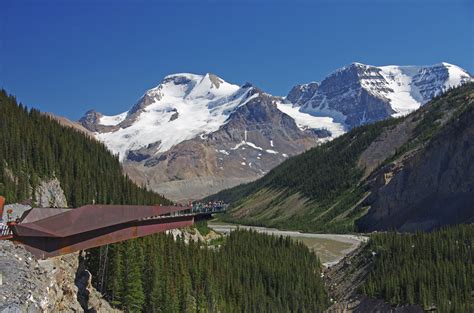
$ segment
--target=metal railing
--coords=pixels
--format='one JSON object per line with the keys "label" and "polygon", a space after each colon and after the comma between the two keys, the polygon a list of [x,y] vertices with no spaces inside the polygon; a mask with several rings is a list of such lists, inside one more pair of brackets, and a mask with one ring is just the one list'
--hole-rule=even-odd
{"label": "metal railing", "polygon": [[13,233],[8,225],[4,224],[5,223],[0,223],[0,239],[4,239],[11,238],[13,235]]}
{"label": "metal railing", "polygon": [[228,206],[229,205],[221,203],[217,204],[202,204],[198,203],[188,207],[185,207],[181,210],[161,215],[148,217],[141,220],[160,219],[164,219],[173,217],[184,216],[193,216],[201,214],[206,214],[221,213],[225,212]]}
{"label": "metal railing", "polygon": [[228,205],[223,203],[211,204],[203,204],[199,203],[194,205],[191,208],[191,212],[196,214],[205,213],[220,213],[225,212],[228,206]]}

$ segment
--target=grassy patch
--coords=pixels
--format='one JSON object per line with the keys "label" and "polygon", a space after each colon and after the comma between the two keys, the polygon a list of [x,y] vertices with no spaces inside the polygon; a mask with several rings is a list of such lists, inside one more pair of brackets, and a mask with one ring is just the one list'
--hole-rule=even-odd
{"label": "grassy patch", "polygon": [[199,232],[202,236],[205,236],[210,233],[210,228],[208,226],[207,221],[199,221],[195,223],[194,226]]}
{"label": "grassy patch", "polygon": [[214,239],[210,240],[208,244],[210,246],[218,246],[224,244],[226,242],[227,236],[221,236],[221,237]]}

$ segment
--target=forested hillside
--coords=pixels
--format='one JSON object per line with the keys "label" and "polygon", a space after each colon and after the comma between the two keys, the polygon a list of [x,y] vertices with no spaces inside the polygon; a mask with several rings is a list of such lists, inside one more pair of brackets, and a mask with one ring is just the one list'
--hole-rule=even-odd
{"label": "forested hillside", "polygon": [[[232,234],[219,250],[206,249],[199,243],[186,244],[180,239],[175,242],[172,236],[159,234],[89,251],[88,267],[93,272],[94,282],[103,286],[103,292],[112,304],[127,311],[162,312],[209,312],[218,310],[224,312],[261,311],[283,311],[322,312],[328,305],[328,300],[320,274],[321,265],[316,256],[300,243],[250,232],[239,231]],[[137,186],[122,174],[120,163],[102,144],[82,134],[75,129],[62,126],[55,120],[34,109],[30,110],[17,103],[15,98],[1,90],[0,95],[0,148],[0,194],[5,195],[10,203],[34,198],[34,190],[40,182],[54,177],[58,179],[70,205],[74,207],[93,202],[98,203],[155,204],[168,202],[160,196]],[[105,260],[107,271],[99,273],[99,267]],[[104,248],[108,251],[106,260],[102,258]]]}
{"label": "forested hillside", "polygon": [[4,195],[9,203],[34,198],[34,190],[42,181],[55,177],[60,181],[61,186],[65,193],[69,206],[75,207],[90,203],[115,204],[152,204],[165,203],[168,201],[155,193],[151,192],[132,183],[130,179],[123,174],[118,158],[114,156],[100,143],[72,128],[61,126],[59,122],[45,115],[34,109],[29,109],[22,105],[17,103],[16,99],[2,90],[0,96],[0,195]]}
{"label": "forested hillside", "polygon": [[[321,312],[328,307],[329,302],[320,273],[321,264],[318,258],[301,243],[292,241],[289,237],[285,238],[266,235],[251,231],[238,230],[232,233],[218,250],[203,247],[201,243],[190,242],[186,245],[181,238],[175,242],[172,236],[160,234],[125,242],[125,244],[109,246],[106,270],[103,277],[105,284],[104,291],[106,296],[112,304],[126,311],[161,312]],[[89,262],[95,277],[100,277],[98,271],[100,260],[96,254]]]}
{"label": "forested hillside", "polygon": [[374,265],[367,279],[361,288],[361,292],[371,297],[382,298],[394,305],[405,304],[422,304],[426,310],[436,307],[439,312],[447,312],[466,313],[474,311],[474,257],[473,253],[474,225],[460,225],[429,233],[404,234],[392,233],[373,234],[368,245],[364,250],[366,254],[372,255],[375,260]]}
{"label": "forested hillside", "polygon": [[[472,219],[472,212],[466,207],[472,194],[468,192],[474,182],[473,171],[469,161],[473,156],[472,148],[474,139],[469,129],[473,123],[471,113],[474,105],[474,84],[467,84],[435,98],[421,109],[403,118],[392,119],[357,128],[334,140],[288,160],[257,181],[221,192],[207,199],[223,199],[231,204],[231,210],[224,220],[251,224],[314,231],[344,232],[357,230],[355,221],[370,212],[372,218],[359,226],[369,230],[381,222],[377,219],[388,217],[383,227],[414,229],[421,225],[427,229],[433,228],[442,223],[458,223]],[[413,191],[419,189],[425,197],[440,197],[435,201],[446,204],[432,211],[424,209],[422,216],[403,211],[404,209],[416,212],[421,207],[428,207],[435,204],[412,199]],[[430,166],[411,178],[411,172],[405,173],[403,168],[422,168],[423,159],[435,156]],[[456,211],[457,220],[445,218],[450,210]],[[442,142],[452,142],[446,151],[442,150]],[[396,199],[389,202],[383,200],[398,192]],[[409,186],[403,183],[407,176],[412,181]],[[439,191],[435,196],[427,192]],[[422,186],[430,190],[422,192]],[[424,175],[429,181],[420,178]]]}
{"label": "forested hillside", "polygon": [[263,188],[268,187],[279,190],[284,190],[290,187],[286,194],[290,195],[296,191],[307,197],[323,203],[327,201],[330,202],[358,182],[364,170],[357,167],[357,158],[372,142],[380,133],[384,127],[395,124],[398,120],[390,119],[386,121],[359,127],[335,140],[315,148],[309,152],[294,157],[286,161],[270,172],[263,178],[255,182],[224,191],[218,194],[223,200],[234,203],[242,197],[254,192],[256,188]]}

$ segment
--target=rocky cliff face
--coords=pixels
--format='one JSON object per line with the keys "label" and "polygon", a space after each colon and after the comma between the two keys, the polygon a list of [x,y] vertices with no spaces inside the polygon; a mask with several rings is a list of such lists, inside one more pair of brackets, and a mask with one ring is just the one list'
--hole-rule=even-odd
{"label": "rocky cliff face", "polygon": [[434,97],[451,88],[464,84],[473,80],[472,76],[461,68],[447,63],[443,63],[431,66],[383,66],[379,67],[357,63],[348,66],[336,71],[323,80],[311,98],[301,103],[301,111],[315,115],[332,116],[338,121],[344,123],[350,128],[384,119],[391,116],[400,116],[405,115],[417,109]]}
{"label": "rocky cliff face", "polygon": [[91,275],[85,268],[78,253],[42,261],[38,261],[20,245],[15,245],[8,241],[0,241],[0,273],[2,277],[0,285],[0,312],[4,313],[17,312],[81,312],[85,311],[102,312],[119,312],[110,306],[91,285]]}
{"label": "rocky cliff face", "polygon": [[40,185],[35,189],[35,195],[36,203],[38,207],[68,207],[67,200],[63,191],[57,178],[55,178],[48,181],[42,181]]}
{"label": "rocky cliff face", "polygon": [[[365,79],[369,79],[378,74],[377,69],[355,64],[336,72],[321,82],[317,92],[313,96],[313,97],[302,105],[301,110],[305,112],[309,112],[332,115],[340,121],[352,127],[366,123],[384,119],[394,113],[386,99],[382,99],[374,96],[362,87],[361,81]],[[385,88],[381,85],[380,88]]]}
{"label": "rocky cliff face", "polygon": [[302,84],[294,86],[290,91],[287,96],[286,99],[295,105],[300,106],[304,104],[312,98],[316,92],[319,87],[320,84],[316,82],[312,82],[307,84]]}
{"label": "rocky cliff face", "polygon": [[101,113],[97,112],[94,110],[90,110],[85,113],[85,114],[79,121],[79,122],[83,127],[92,132],[97,132],[104,131],[108,130],[106,126],[105,125],[101,125],[99,121],[103,115]]}
{"label": "rocky cliff face", "polygon": [[393,228],[403,231],[430,230],[444,225],[473,222],[472,205],[474,201],[474,96],[471,92],[470,99],[465,99],[471,103],[466,112],[450,123],[424,147],[406,154],[403,158],[387,165],[373,175],[372,195],[368,198],[367,202],[371,207],[367,215],[358,222],[360,228],[365,231],[382,230]]}

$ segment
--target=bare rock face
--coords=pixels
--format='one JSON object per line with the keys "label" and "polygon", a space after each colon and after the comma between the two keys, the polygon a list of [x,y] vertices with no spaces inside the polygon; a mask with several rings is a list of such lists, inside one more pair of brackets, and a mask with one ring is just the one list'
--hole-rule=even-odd
{"label": "bare rock face", "polygon": [[103,312],[120,312],[111,307],[90,284],[90,273],[86,271],[80,260],[78,253],[53,258],[46,260],[38,261],[20,245],[16,245],[8,241],[0,241],[0,272],[2,276],[0,287],[0,313],[25,312],[82,312],[86,311]]}
{"label": "bare rock face", "polygon": [[201,234],[197,228],[187,228],[183,229],[175,229],[166,231],[166,233],[172,235],[175,241],[178,237],[183,239],[186,244],[189,244],[189,242],[201,242],[208,243],[213,240],[216,239],[221,238],[223,235],[215,232],[214,230],[210,229],[208,234],[204,236]]}
{"label": "bare rock face", "polygon": [[102,114],[94,110],[90,110],[85,113],[85,114],[79,121],[80,124],[87,129],[91,131],[98,131],[98,122],[102,116]]}
{"label": "bare rock face", "polygon": [[288,100],[295,105],[300,106],[310,100],[314,95],[319,87],[320,84],[316,82],[312,82],[312,83],[296,85],[290,91],[287,96],[287,100]]}
{"label": "bare rock face", "polygon": [[[338,112],[346,125],[352,128],[363,124],[381,120],[391,116],[394,112],[391,107],[388,99],[376,96],[363,87],[361,82],[364,80],[378,81],[383,79],[378,68],[357,64],[352,64],[351,66],[337,71],[322,81],[317,91],[312,98],[303,103],[302,110],[306,112],[316,111]],[[377,83],[380,90],[386,92],[392,91],[381,83]]]}
{"label": "bare rock face", "polygon": [[471,106],[471,109],[445,128],[441,134],[432,139],[426,148],[409,156],[399,164],[391,164],[384,167],[376,176],[373,195],[368,200],[371,204],[371,210],[359,222],[360,229],[369,231],[395,228],[401,231],[431,230],[442,225],[457,224],[472,220],[472,205],[474,201],[474,128],[474,111]]}
{"label": "bare rock face", "polygon": [[16,246],[9,241],[4,240],[0,242],[0,274],[2,277],[0,287],[0,312],[4,313],[15,312],[40,312],[47,309],[53,309],[49,304],[48,292],[49,288],[48,278],[44,270],[32,255],[20,246]]}
{"label": "bare rock face", "polygon": [[36,188],[35,192],[35,196],[37,203],[38,207],[67,207],[67,201],[64,192],[61,187],[58,179],[55,178],[49,181],[44,181]]}
{"label": "bare rock face", "polygon": [[200,199],[204,198],[211,193],[216,193],[223,189],[234,187],[234,186],[249,182],[251,179],[227,177],[215,177],[209,176],[207,177],[199,177],[167,182],[155,182],[152,178],[149,182],[149,186],[161,194],[167,195],[171,199],[181,202],[185,202],[185,203],[191,199]]}
{"label": "bare rock face", "polygon": [[140,184],[145,184],[154,190],[174,200],[199,199],[226,188],[257,179],[266,173],[289,157],[296,155],[316,145],[329,134],[323,131],[304,131],[300,129],[292,118],[279,110],[276,103],[282,100],[266,94],[255,88],[250,91],[249,97],[254,96],[246,104],[239,107],[230,115],[225,125],[209,135],[197,137],[177,144],[167,151],[159,154],[155,153],[156,145],[129,152],[124,168],[128,175]]}
{"label": "bare rock face", "polygon": [[92,275],[86,270],[83,256],[79,252],[40,261],[40,263],[48,272],[52,274],[52,280],[57,283],[52,287],[52,299],[56,299],[54,305],[56,310],[63,311],[68,311],[75,310],[80,305],[77,311],[96,312],[121,312],[112,308],[108,302],[103,299],[101,295],[92,285]]}
{"label": "bare rock face", "polygon": [[[443,63],[430,66],[383,66],[379,67],[357,63],[353,63],[332,73],[323,80],[310,97],[297,98],[301,93],[298,88],[291,91],[287,98],[292,99],[296,98],[301,111],[324,116],[333,116],[346,124],[349,129],[365,124],[385,119],[391,116],[405,115],[425,104],[434,97],[453,87],[473,81],[473,77],[466,71],[452,64]],[[306,91],[303,96],[311,93]]]}

